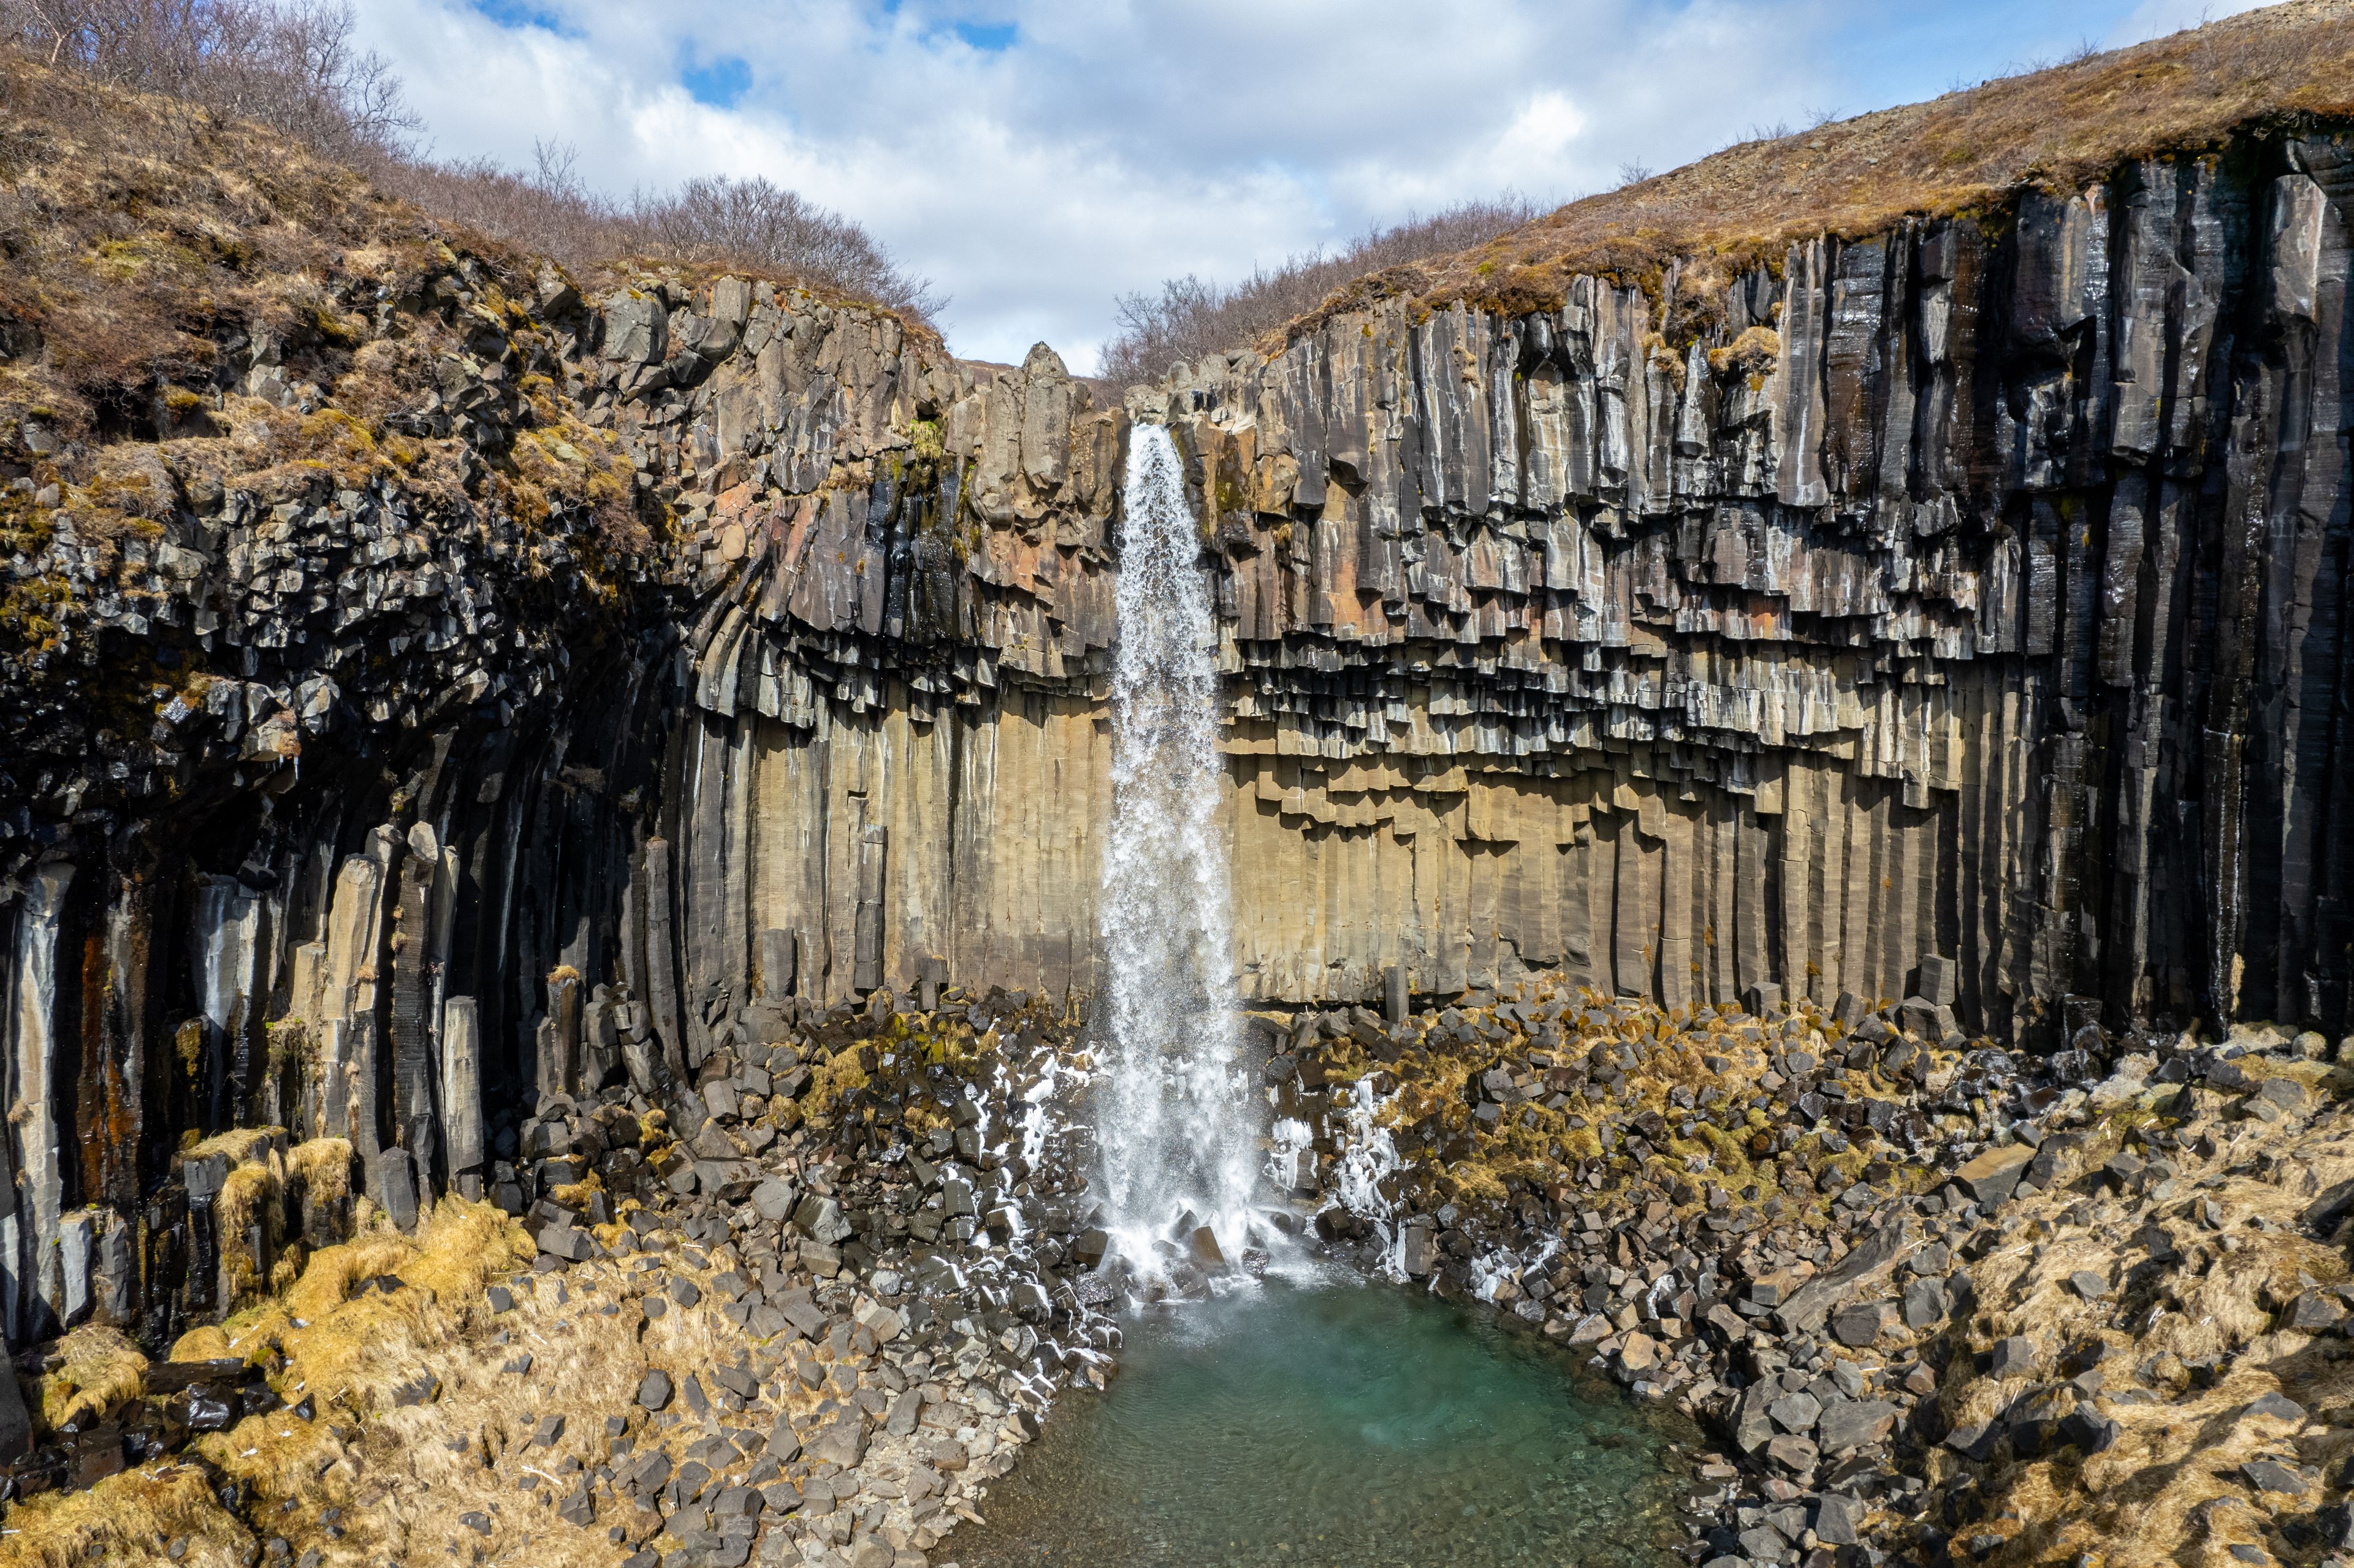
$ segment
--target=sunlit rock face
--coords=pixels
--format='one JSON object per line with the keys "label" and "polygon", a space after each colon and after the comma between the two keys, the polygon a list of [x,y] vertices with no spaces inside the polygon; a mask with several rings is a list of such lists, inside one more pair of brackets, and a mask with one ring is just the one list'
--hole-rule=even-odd
{"label": "sunlit rock face", "polygon": [[[529,1094],[674,1096],[727,1043],[877,990],[1002,986],[1077,1003],[1103,993],[1122,478],[1137,418],[1165,426],[1182,460],[1222,675],[1212,823],[1231,885],[1231,982],[1246,1001],[1359,1001],[1553,974],[1675,1006],[1768,995],[1920,999],[1925,1030],[2027,1039],[2201,1015],[2347,1024],[2343,730],[2345,149],[2319,137],[2147,164],[1998,213],[1797,246],[1769,267],[1685,258],[1677,289],[1582,277],[1541,312],[1380,302],[1322,320],[1280,350],[1191,366],[1114,405],[1041,347],[1014,370],[976,371],[890,316],[760,282],[647,278],[602,298],[451,249],[400,278],[331,280],[351,340],[428,345],[390,426],[433,459],[412,471],[223,472],[162,425],[77,454],[30,424],[8,436],[11,506],[47,520],[11,568],[66,609],[46,646],[10,646],[0,676],[0,969],[13,1104],[5,1312],[13,1341],[100,1310],[158,1334],[228,1307],[255,1270],[207,1217],[223,1176],[182,1135],[277,1125],[292,1145],[347,1137],[370,1199],[398,1216],[436,1191],[496,1191]],[[334,394],[284,341],[228,349],[211,394],[222,424],[261,406],[313,419]],[[104,547],[79,530],[99,460],[143,495],[136,535]],[[591,448],[596,485],[527,507],[511,479]],[[663,527],[625,550],[594,524],[620,496]]]}

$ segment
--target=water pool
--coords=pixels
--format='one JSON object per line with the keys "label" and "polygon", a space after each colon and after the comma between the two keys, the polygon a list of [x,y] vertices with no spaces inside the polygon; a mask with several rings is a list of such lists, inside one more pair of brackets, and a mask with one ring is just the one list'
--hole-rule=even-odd
{"label": "water pool", "polygon": [[1120,1373],[1108,1393],[1066,1394],[1013,1474],[996,1484],[981,1510],[988,1523],[959,1529],[935,1553],[963,1567],[1268,1564],[1413,1568],[1504,1564],[1647,1568],[1667,1562],[1674,1503],[1670,1422],[1625,1404],[1611,1388],[1577,1371],[1573,1356],[1479,1308],[1451,1306],[1425,1294],[1358,1282],[1314,1288],[1269,1280],[1256,1289],[1129,1319]]}

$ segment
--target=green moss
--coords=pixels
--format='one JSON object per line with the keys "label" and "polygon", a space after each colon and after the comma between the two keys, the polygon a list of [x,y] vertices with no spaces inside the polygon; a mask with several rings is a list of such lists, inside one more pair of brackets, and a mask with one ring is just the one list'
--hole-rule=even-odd
{"label": "green moss", "polygon": [[909,459],[911,465],[937,466],[945,457],[944,433],[941,422],[936,419],[918,419],[912,422],[908,429],[910,446]]}
{"label": "green moss", "polygon": [[12,647],[16,652],[52,652],[58,645],[58,637],[76,603],[70,583],[62,574],[52,573],[14,582],[0,590],[0,647]]}

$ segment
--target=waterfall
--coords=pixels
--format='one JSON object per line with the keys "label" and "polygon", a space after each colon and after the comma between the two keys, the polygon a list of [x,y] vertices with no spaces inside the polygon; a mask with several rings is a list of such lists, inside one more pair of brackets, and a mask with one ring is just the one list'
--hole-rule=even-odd
{"label": "waterfall", "polygon": [[1225,772],[1217,748],[1219,694],[1214,606],[1177,451],[1164,429],[1140,424],[1132,430],[1125,482],[1113,690],[1113,810],[1104,857],[1100,923],[1108,973],[1107,1083],[1097,1099],[1107,1204],[1120,1253],[1143,1271],[1156,1272],[1156,1255],[1208,1257],[1196,1231],[1208,1225],[1225,1263],[1240,1259],[1257,1175],[1256,1103],[1246,1080],[1235,1013],[1226,857],[1215,826]]}

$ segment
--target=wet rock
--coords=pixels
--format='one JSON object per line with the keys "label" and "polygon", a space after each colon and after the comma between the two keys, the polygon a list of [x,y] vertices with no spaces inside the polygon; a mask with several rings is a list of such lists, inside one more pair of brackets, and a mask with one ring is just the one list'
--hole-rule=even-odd
{"label": "wet rock", "polygon": [[1403,1228],[1401,1245],[1401,1262],[1404,1271],[1412,1277],[1420,1278],[1430,1275],[1437,1259],[1436,1231],[1428,1224],[1410,1222]]}

